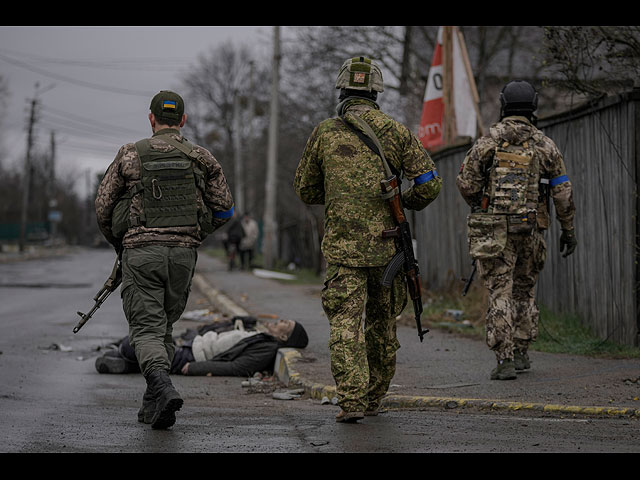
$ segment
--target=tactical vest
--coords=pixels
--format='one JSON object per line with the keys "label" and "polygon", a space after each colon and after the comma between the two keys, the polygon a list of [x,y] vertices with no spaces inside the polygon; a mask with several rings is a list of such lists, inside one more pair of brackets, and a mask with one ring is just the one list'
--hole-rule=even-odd
{"label": "tactical vest", "polygon": [[[203,171],[193,163],[197,156],[191,144],[185,141],[181,143],[167,136],[161,136],[163,140],[176,148],[168,152],[152,150],[148,138],[134,144],[140,160],[140,180],[124,195],[119,200],[114,210],[112,222],[112,233],[117,238],[122,238],[129,228],[139,226],[154,228],[201,226],[201,235],[203,239],[211,230],[212,213],[207,206],[204,210],[198,209],[197,190],[205,191],[205,179]],[[143,210],[141,215],[135,216],[130,213],[131,198],[140,192],[143,196]]]}
{"label": "tactical vest", "polygon": [[486,193],[490,199],[487,213],[498,215],[507,215],[508,228],[509,232],[526,232],[532,230],[536,222],[536,216],[539,198],[540,182],[540,164],[533,147],[527,141],[520,145],[514,145],[507,142],[503,142],[495,148],[493,163],[490,173]]}

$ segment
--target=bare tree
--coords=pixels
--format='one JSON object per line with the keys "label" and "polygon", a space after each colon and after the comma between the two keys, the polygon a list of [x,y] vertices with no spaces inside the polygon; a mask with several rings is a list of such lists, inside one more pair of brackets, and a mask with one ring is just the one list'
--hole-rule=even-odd
{"label": "bare tree", "polygon": [[544,60],[552,76],[547,83],[590,98],[616,93],[632,88],[637,81],[640,71],[640,27],[636,26],[546,26],[544,30]]}
{"label": "bare tree", "polygon": [[[263,80],[269,78],[268,67],[257,61],[247,46],[237,46],[231,43],[226,43],[199,56],[197,63],[183,78],[185,101],[189,104],[188,119],[184,132],[195,142],[211,150],[222,166],[232,191],[242,175],[246,200],[244,207],[259,216],[262,205],[260,194],[265,189],[263,184],[266,149],[261,148],[267,123],[268,96],[269,84]],[[236,171],[235,164],[242,158],[242,168]]]}

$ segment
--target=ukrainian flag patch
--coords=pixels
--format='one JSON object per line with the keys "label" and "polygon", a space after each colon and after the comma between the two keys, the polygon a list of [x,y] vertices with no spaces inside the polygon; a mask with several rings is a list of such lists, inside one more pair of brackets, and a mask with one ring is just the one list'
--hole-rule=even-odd
{"label": "ukrainian flag patch", "polygon": [[165,109],[170,109],[174,110],[178,107],[177,106],[175,101],[171,101],[165,100],[164,102],[163,100],[162,108]]}

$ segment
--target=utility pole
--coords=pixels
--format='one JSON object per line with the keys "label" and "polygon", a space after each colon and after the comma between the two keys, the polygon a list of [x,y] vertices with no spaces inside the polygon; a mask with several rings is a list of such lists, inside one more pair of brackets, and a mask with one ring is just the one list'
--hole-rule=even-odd
{"label": "utility pole", "polygon": [[57,209],[57,193],[55,175],[55,132],[51,131],[50,138],[50,155],[48,165],[47,193],[48,209],[48,220],[51,226],[50,235],[51,240],[55,242],[57,235],[57,227],[60,220],[60,213]]}
{"label": "utility pole", "polygon": [[238,89],[234,90],[233,113],[233,138],[234,160],[234,182],[235,186],[234,191],[234,199],[235,209],[240,213],[245,213],[244,184],[244,168],[242,163],[241,140],[240,98]]}
{"label": "utility pole", "polygon": [[[35,96],[31,101],[31,109],[28,127],[26,155],[23,182],[23,187],[22,206],[20,227],[19,248],[20,252],[24,252],[26,243],[26,230],[27,226],[31,177],[31,153],[33,145],[33,131],[36,118],[36,112],[37,100]],[[38,84],[36,84],[36,89],[38,88]]]}
{"label": "utility pole", "polygon": [[279,96],[279,75],[280,53],[280,26],[274,26],[274,44],[272,70],[271,101],[269,129],[267,166],[265,189],[264,232],[264,242],[263,253],[265,268],[273,268],[277,256],[278,236],[276,217],[277,187],[277,160],[278,138]]}

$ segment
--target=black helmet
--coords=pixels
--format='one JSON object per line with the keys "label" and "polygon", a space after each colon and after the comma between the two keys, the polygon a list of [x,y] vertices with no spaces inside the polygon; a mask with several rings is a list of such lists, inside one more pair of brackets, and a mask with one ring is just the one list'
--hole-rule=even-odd
{"label": "black helmet", "polygon": [[538,95],[534,87],[528,82],[521,80],[515,80],[506,84],[500,93],[501,111],[501,117],[512,115],[521,115],[530,117],[538,106]]}

